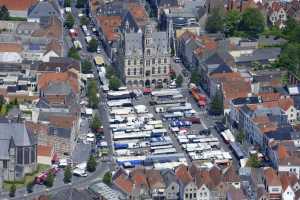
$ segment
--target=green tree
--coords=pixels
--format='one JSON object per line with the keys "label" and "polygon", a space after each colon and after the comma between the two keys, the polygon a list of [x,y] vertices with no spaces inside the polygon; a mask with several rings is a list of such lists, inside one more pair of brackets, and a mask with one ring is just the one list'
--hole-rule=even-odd
{"label": "green tree", "polygon": [[90,73],[92,70],[92,63],[88,60],[86,59],[82,61],[81,64],[81,69],[82,73],[87,74],[85,73]]}
{"label": "green tree", "polygon": [[68,57],[78,60],[82,59],[80,57],[80,55],[77,49],[73,47],[71,47],[68,52]]}
{"label": "green tree", "polygon": [[236,11],[237,10],[234,10],[230,11],[226,14],[224,22],[224,31],[227,36],[235,36],[238,30],[238,26],[240,22],[241,18],[240,12]]}
{"label": "green tree", "polygon": [[73,0],[64,0],[64,7],[71,7],[72,1]]}
{"label": "green tree", "polygon": [[244,132],[243,131],[239,131],[239,132],[236,136],[237,141],[242,144],[244,142],[245,136]]}
{"label": "green tree", "polygon": [[115,76],[112,76],[109,80],[109,87],[111,90],[115,90],[115,91],[119,89],[120,86],[121,88],[121,83],[120,79]]}
{"label": "green tree", "polygon": [[177,87],[181,87],[183,82],[183,76],[180,74],[179,74],[176,79],[176,85]]}
{"label": "green tree", "polygon": [[96,52],[97,50],[98,45],[98,41],[94,38],[92,38],[88,44],[88,46],[87,50],[90,52]]}
{"label": "green tree", "polygon": [[86,2],[86,0],[77,0],[76,5],[77,8],[83,8]]}
{"label": "green tree", "polygon": [[96,108],[97,108],[99,103],[99,99],[97,95],[97,84],[95,80],[93,80],[88,82],[87,94],[89,102],[89,106],[95,109]]}
{"label": "green tree", "polygon": [[8,20],[10,17],[8,9],[7,10],[6,6],[1,6],[0,11],[0,20]]}
{"label": "green tree", "polygon": [[98,114],[95,114],[93,117],[92,122],[91,120],[91,125],[90,125],[92,130],[95,131],[97,131],[101,126],[101,122],[99,118]]}
{"label": "green tree", "polygon": [[64,183],[70,183],[72,179],[72,175],[71,168],[69,165],[65,168],[64,173],[64,180],[63,178]]}
{"label": "green tree", "polygon": [[9,192],[9,197],[15,197],[16,187],[15,183],[14,185],[13,183],[10,187]]}
{"label": "green tree", "polygon": [[247,166],[255,168],[259,168],[261,166],[261,162],[258,158],[257,154],[254,154],[250,155],[250,156],[246,164]]}
{"label": "green tree", "polygon": [[89,20],[86,16],[82,16],[81,18],[80,16],[80,24],[83,25],[88,25],[89,24]]}
{"label": "green tree", "polygon": [[69,29],[70,29],[74,26],[75,22],[75,20],[72,14],[71,13],[67,13],[66,19],[64,25]]}
{"label": "green tree", "polygon": [[109,172],[106,172],[103,177],[103,182],[108,185],[111,185],[112,181],[112,174],[109,170]]}
{"label": "green tree", "polygon": [[112,66],[111,65],[107,65],[105,66],[106,72],[106,78],[110,79],[115,73],[115,72]]}
{"label": "green tree", "polygon": [[191,83],[193,83],[197,85],[199,84],[201,80],[201,76],[197,70],[193,70],[191,73],[191,81],[190,79]]}
{"label": "green tree", "polygon": [[2,108],[2,106],[6,103],[5,99],[3,95],[0,95],[0,108]]}
{"label": "green tree", "polygon": [[96,169],[97,163],[95,157],[92,155],[91,154],[87,162],[87,171],[92,172],[94,172]]}
{"label": "green tree", "polygon": [[264,17],[260,11],[261,10],[259,10],[255,8],[248,8],[242,13],[241,20],[239,26],[240,31],[243,31],[247,36],[252,37],[256,37],[261,33],[264,31],[265,24],[265,20]]}
{"label": "green tree", "polygon": [[27,183],[26,188],[26,189],[28,193],[32,193],[33,191],[34,183],[35,182],[31,181]]}
{"label": "green tree", "polygon": [[210,105],[210,113],[214,115],[221,115],[223,112],[223,98],[220,92],[217,92],[214,97],[213,97],[211,102]]}
{"label": "green tree", "polygon": [[220,9],[214,9],[212,12],[212,14],[208,16],[205,28],[207,32],[212,33],[223,32],[224,30],[224,19],[223,14]]}
{"label": "green tree", "polygon": [[300,69],[300,43],[288,43],[283,49],[278,60],[275,65],[278,67],[281,67],[287,69],[292,72],[299,75]]}
{"label": "green tree", "polygon": [[44,183],[46,187],[50,188],[51,187],[53,186],[54,178],[54,174],[51,172],[49,172],[46,179]]}

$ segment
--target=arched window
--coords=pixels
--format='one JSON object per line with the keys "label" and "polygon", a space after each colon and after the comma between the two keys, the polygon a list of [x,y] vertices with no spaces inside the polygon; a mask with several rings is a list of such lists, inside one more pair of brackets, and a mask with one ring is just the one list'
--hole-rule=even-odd
{"label": "arched window", "polygon": [[131,71],[130,72],[130,68],[128,68],[127,75],[130,75]]}
{"label": "arched window", "polygon": [[152,74],[155,74],[155,67],[152,67]]}
{"label": "arched window", "polygon": [[147,54],[149,57],[150,53],[150,49],[147,49]]}

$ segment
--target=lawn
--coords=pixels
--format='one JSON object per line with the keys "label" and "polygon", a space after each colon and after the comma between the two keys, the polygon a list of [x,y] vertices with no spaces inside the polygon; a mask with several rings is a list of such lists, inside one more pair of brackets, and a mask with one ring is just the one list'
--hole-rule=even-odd
{"label": "lawn", "polygon": [[[42,164],[38,164],[37,170],[34,173],[26,175],[23,180],[17,181],[15,182],[16,188],[21,188],[26,186],[26,184],[34,180],[35,177],[42,172],[47,170],[51,167],[48,165]],[[3,185],[3,189],[7,191],[9,191],[10,188],[13,183],[14,182],[8,181],[4,181]]]}

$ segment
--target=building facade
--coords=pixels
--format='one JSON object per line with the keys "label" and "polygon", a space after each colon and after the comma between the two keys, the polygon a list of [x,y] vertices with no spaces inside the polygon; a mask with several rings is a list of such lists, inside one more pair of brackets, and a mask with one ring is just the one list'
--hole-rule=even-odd
{"label": "building facade", "polygon": [[150,87],[155,87],[167,85],[169,81],[170,59],[170,51],[168,39],[166,32],[154,32],[152,25],[146,25],[144,33],[140,31],[136,33],[125,33],[125,46],[124,67],[123,71],[125,80],[127,86]]}

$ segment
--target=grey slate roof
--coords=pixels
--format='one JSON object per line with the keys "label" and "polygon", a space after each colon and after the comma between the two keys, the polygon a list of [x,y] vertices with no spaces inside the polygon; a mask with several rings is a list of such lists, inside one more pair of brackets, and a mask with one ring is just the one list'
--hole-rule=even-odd
{"label": "grey slate roof", "polygon": [[71,129],[69,128],[60,128],[51,126],[50,128],[49,126],[49,135],[55,135],[62,138],[70,138],[71,134]]}
{"label": "grey slate roof", "polygon": [[142,33],[125,33],[125,55],[131,55],[142,56],[143,54],[142,50],[143,48],[142,41],[143,43],[142,35],[143,37]]}
{"label": "grey slate roof", "polygon": [[27,130],[24,123],[11,123],[7,122],[9,123],[0,123],[0,160],[7,159],[9,159],[9,155],[8,153],[10,145],[17,146],[31,146],[37,143],[36,142],[36,141],[31,134]]}
{"label": "grey slate roof", "polygon": [[234,62],[239,63],[243,63],[257,61],[266,61],[270,59],[275,59],[279,56],[281,52],[281,48],[259,48],[261,49],[257,49],[250,55],[242,55],[234,60],[236,61]]}
{"label": "grey slate roof", "polygon": [[72,88],[71,88],[70,84],[68,84],[64,82],[52,82],[47,88],[44,92],[46,96],[47,95],[67,95],[71,93],[72,92]]}
{"label": "grey slate roof", "polygon": [[61,15],[57,4],[56,1],[52,0],[54,1],[40,1],[29,9],[28,14],[28,18],[41,18],[55,16],[61,19]]}
{"label": "grey slate roof", "polygon": [[177,178],[175,174],[172,170],[165,170],[161,172],[161,174],[165,183],[166,187],[167,186],[174,182],[178,182]]}
{"label": "grey slate roof", "polygon": [[73,188],[66,188],[66,189],[53,195],[51,195],[50,199],[53,200],[88,200],[93,200],[97,198],[97,196],[89,191],[87,190],[80,190]]}

